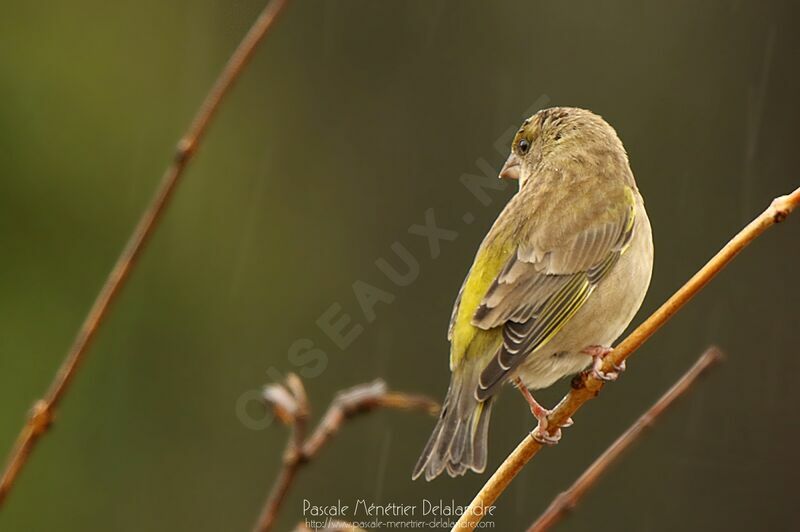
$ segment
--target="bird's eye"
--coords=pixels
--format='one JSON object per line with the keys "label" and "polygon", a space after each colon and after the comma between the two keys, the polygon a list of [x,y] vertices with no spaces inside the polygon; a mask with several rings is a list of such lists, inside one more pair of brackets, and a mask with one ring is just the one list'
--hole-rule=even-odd
{"label": "bird's eye", "polygon": [[518,148],[521,154],[525,154],[528,150],[530,146],[529,142],[525,139],[524,138],[519,140],[518,144]]}

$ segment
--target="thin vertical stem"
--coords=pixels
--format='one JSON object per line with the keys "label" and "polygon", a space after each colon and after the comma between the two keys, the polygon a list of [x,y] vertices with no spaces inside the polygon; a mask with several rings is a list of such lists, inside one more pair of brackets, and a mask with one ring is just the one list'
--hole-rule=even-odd
{"label": "thin vertical stem", "polygon": [[116,299],[128,276],[166,209],[172,196],[219,106],[243,70],[259,44],[270,29],[289,0],[272,0],[263,10],[228,61],[203,102],[187,130],[178,143],[174,158],[166,170],[150,203],[143,213],[127,243],[108,276],[66,355],[64,360],[45,396],[35,403],[26,422],[18,436],[0,480],[0,502],[1,506],[39,439],[44,435],[54,419],[55,411],[73,379],[99,327],[106,317],[112,302]]}

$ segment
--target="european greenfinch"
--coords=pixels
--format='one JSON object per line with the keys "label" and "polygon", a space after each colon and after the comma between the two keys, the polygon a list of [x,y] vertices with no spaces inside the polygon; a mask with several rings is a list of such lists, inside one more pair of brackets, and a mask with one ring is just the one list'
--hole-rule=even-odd
{"label": "european greenfinch", "polygon": [[578,108],[557,107],[540,111],[526,120],[517,133],[499,177],[517,180],[520,188],[506,205],[481,244],[455,302],[449,328],[451,381],[436,425],[413,471],[414,479],[423,474],[429,481],[446,470],[452,476],[484,471],[487,461],[487,435],[492,404],[503,383],[514,382],[529,402],[538,423],[531,436],[544,443],[554,444],[560,436],[560,428],[553,437],[545,430],[549,411],[538,404],[528,390],[546,388],[562,377],[582,371],[595,362],[592,371],[605,380],[615,379],[618,372],[600,373],[602,359],[633,318],[642,303],[651,280],[653,247],[650,223],[623,145],[613,128],[597,114]]}

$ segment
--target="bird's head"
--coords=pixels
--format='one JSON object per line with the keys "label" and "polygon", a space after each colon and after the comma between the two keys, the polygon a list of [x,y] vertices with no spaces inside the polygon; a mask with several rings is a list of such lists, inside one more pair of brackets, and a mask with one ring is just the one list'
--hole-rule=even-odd
{"label": "bird's head", "polygon": [[555,107],[540,111],[524,121],[513,140],[510,154],[499,174],[499,178],[519,180],[520,189],[535,175],[538,168],[545,166],[555,169],[565,169],[573,164],[596,166],[598,173],[604,173],[605,168],[619,168],[621,163],[624,168],[629,168],[625,150],[614,129],[599,116],[587,110],[567,107]]}

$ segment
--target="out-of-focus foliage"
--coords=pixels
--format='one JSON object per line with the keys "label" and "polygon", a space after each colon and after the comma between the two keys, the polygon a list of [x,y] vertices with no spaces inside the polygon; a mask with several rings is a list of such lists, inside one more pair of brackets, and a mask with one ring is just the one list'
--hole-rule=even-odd
{"label": "out-of-focus foliage", "polygon": [[[219,114],[156,236],[96,341],[47,438],[42,442],[0,514],[0,531],[247,530],[277,470],[286,435],[280,424],[253,431],[237,416],[237,402],[278,373],[300,371],[314,405],[327,404],[335,390],[382,376],[396,389],[443,395],[449,377],[445,333],[450,307],[476,247],[512,190],[489,191],[489,205],[482,205],[458,180],[464,174],[481,174],[480,158],[497,170],[505,155],[493,145],[535,103],[589,107],[613,123],[626,145],[655,230],[656,260],[653,284],[642,313],[653,309],[770,199],[797,186],[798,7],[787,1],[626,2],[333,1],[293,2]],[[0,22],[0,245],[0,453],[9,450],[25,411],[47,386],[84,314],[172,153],[173,146],[224,61],[263,4],[249,0],[180,2],[75,0],[5,4]],[[797,441],[797,314],[800,220],[792,219],[757,242],[631,360],[629,372],[580,415],[557,449],[545,452],[499,501],[497,529],[518,530],[529,522],[713,341],[728,352],[728,360],[624,459],[562,528],[581,531],[597,523],[620,530],[788,529],[796,514],[792,485],[800,463],[793,441]],[[282,512],[280,529],[289,529],[302,518],[303,498],[322,504],[363,498],[371,502],[419,504],[422,498],[466,503],[484,480],[478,476],[411,483],[410,470],[433,422],[421,414],[379,412],[353,422],[301,475]],[[490,468],[495,467],[533,423],[517,396],[505,393],[491,423]],[[397,287],[374,264],[381,257],[400,268],[392,243],[399,242],[418,260],[419,274],[408,286]],[[341,350],[316,322],[334,304],[358,326],[350,344]],[[438,225],[459,232],[433,259],[426,239],[407,231],[412,224],[422,224],[432,208]],[[392,295],[365,314],[353,290],[362,293],[366,282]],[[320,350],[307,362],[288,352],[303,338]],[[566,381],[543,393],[543,402],[554,403],[567,387]]]}

